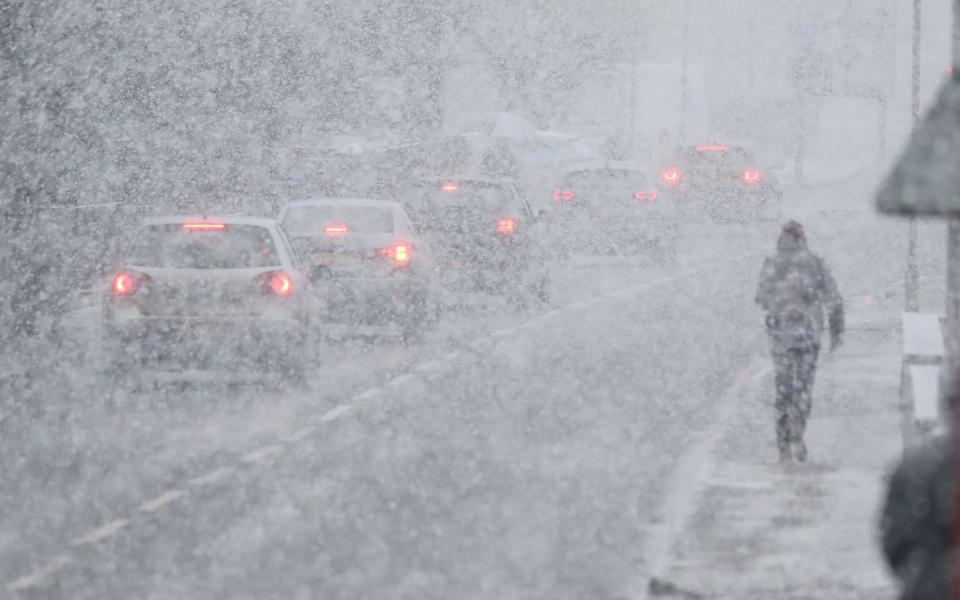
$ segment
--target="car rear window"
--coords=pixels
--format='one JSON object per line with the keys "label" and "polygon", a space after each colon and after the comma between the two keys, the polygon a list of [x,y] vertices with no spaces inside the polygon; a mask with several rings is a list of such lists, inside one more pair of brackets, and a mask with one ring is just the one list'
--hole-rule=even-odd
{"label": "car rear window", "polygon": [[186,269],[235,269],[280,266],[280,261],[271,232],[265,227],[253,225],[227,225],[222,229],[200,230],[188,230],[180,223],[145,226],[139,230],[130,250],[127,262],[133,266]]}
{"label": "car rear window", "polygon": [[737,172],[746,168],[755,167],[753,156],[742,148],[729,148],[725,151],[705,150],[699,150],[695,148],[689,148],[684,150],[678,158],[677,162],[690,172],[705,172],[709,173],[722,172]]}
{"label": "car rear window", "polygon": [[509,189],[501,185],[473,182],[453,182],[435,183],[431,182],[420,187],[423,204],[439,207],[447,207],[451,206],[501,208],[510,206],[512,198]]}
{"label": "car rear window", "polygon": [[569,173],[565,178],[563,187],[574,191],[581,190],[608,189],[635,191],[644,191],[648,184],[646,176],[642,172],[622,169],[598,169],[594,170],[582,170]]}
{"label": "car rear window", "polygon": [[345,226],[348,232],[364,234],[385,234],[394,233],[394,217],[392,208],[344,206],[308,206],[304,207],[292,207],[287,210],[282,223],[284,229],[292,235],[324,235],[327,226]]}
{"label": "car rear window", "polygon": [[429,182],[418,187],[405,203],[405,208],[419,230],[443,230],[474,227],[487,222],[493,217],[522,213],[509,189],[495,184],[468,182],[445,183]]}

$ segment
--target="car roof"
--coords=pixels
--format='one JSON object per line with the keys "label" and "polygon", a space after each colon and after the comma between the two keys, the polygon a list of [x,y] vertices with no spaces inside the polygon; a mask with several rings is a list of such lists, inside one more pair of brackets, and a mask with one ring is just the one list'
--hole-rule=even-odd
{"label": "car roof", "polygon": [[739,150],[748,152],[752,152],[756,151],[758,147],[757,144],[746,142],[729,141],[731,142],[692,143],[684,144],[677,146],[677,149],[685,151],[695,151],[699,148],[706,147],[723,147],[729,150]]}
{"label": "car roof", "polygon": [[375,208],[379,208],[402,209],[402,205],[398,202],[394,201],[380,200],[361,198],[325,198],[323,199],[317,199],[290,201],[285,205],[285,209],[291,208],[302,207],[341,206],[349,206]]}
{"label": "car roof", "polygon": [[494,178],[479,176],[465,176],[461,177],[455,176],[434,176],[424,176],[419,179],[420,183],[441,183],[451,181],[461,183],[477,183],[495,185],[516,185],[516,180],[509,178]]}
{"label": "car roof", "polygon": [[190,222],[213,222],[238,225],[250,225],[261,226],[269,228],[275,227],[276,223],[274,219],[267,217],[258,217],[238,215],[171,215],[167,216],[156,216],[144,218],[142,224],[147,225],[180,224]]}

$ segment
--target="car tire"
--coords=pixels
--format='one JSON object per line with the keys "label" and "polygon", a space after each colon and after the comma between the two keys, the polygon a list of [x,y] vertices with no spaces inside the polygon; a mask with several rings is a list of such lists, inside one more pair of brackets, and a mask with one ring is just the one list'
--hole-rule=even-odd
{"label": "car tire", "polygon": [[424,339],[425,329],[435,320],[431,317],[439,316],[437,314],[431,315],[428,306],[428,301],[425,295],[418,294],[404,316],[401,325],[402,331],[401,336],[403,345],[413,345],[421,343]]}

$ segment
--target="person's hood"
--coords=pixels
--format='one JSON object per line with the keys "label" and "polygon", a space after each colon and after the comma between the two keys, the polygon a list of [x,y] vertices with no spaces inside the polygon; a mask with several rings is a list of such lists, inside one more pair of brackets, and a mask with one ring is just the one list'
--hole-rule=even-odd
{"label": "person's hood", "polygon": [[779,253],[793,253],[807,250],[807,242],[804,230],[801,224],[795,221],[790,221],[784,225],[777,243],[777,249]]}

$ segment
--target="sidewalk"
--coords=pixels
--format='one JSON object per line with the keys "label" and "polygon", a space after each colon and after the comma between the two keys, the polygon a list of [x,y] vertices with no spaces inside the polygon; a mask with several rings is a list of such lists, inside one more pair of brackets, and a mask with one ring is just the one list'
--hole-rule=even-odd
{"label": "sidewalk", "polygon": [[895,585],[884,565],[876,543],[877,519],[884,493],[884,475],[902,451],[898,390],[901,357],[898,331],[885,327],[860,327],[849,330],[845,346],[835,356],[822,356],[806,440],[810,451],[809,463],[780,466],[774,440],[771,373],[758,380],[748,389],[698,480],[695,510],[673,543],[660,579],[694,595],[649,593],[650,597],[691,597],[738,599],[882,600],[895,598]]}

